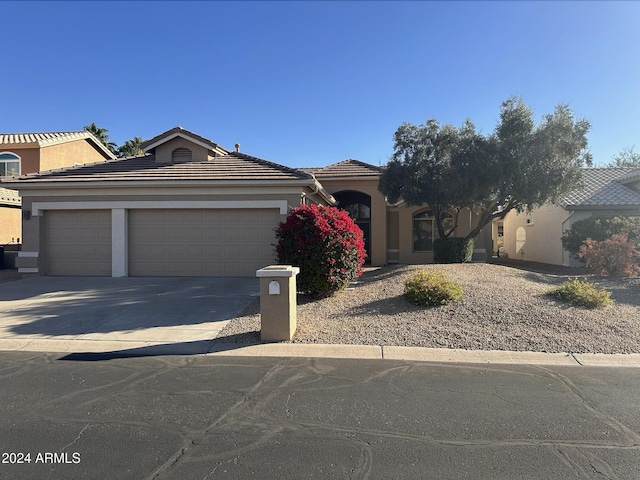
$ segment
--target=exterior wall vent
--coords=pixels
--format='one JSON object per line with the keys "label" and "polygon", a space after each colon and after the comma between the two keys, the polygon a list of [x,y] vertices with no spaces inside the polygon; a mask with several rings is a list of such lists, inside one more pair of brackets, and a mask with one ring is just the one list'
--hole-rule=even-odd
{"label": "exterior wall vent", "polygon": [[172,153],[172,162],[187,162],[192,161],[192,151],[186,148],[176,148]]}

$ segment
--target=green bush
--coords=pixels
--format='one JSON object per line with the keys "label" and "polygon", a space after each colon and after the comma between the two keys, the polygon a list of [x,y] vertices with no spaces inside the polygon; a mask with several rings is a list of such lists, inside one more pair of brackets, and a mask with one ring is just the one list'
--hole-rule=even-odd
{"label": "green bush", "polygon": [[447,278],[442,272],[436,271],[430,272],[425,270],[421,270],[405,282],[404,296],[410,302],[420,306],[436,306],[445,305],[457,300],[462,296],[463,290],[459,285]]}
{"label": "green bush", "polygon": [[433,243],[434,253],[434,263],[468,263],[472,261],[472,258],[474,246],[474,239],[466,240],[461,237],[450,237],[448,238],[441,238],[435,239]]}
{"label": "green bush", "polygon": [[562,244],[564,248],[576,257],[581,259],[579,255],[580,250],[587,238],[597,242],[603,241],[617,234],[626,233],[629,240],[636,242],[637,248],[640,247],[640,219],[628,217],[620,217],[604,218],[590,217],[585,219],[577,221],[572,225],[570,230],[565,231],[562,237]]}
{"label": "green bush", "polygon": [[593,284],[585,281],[581,281],[576,279],[562,283],[559,287],[549,290],[546,294],[557,299],[571,304],[588,308],[601,308],[614,302],[610,297],[611,293],[605,290],[596,288]]}

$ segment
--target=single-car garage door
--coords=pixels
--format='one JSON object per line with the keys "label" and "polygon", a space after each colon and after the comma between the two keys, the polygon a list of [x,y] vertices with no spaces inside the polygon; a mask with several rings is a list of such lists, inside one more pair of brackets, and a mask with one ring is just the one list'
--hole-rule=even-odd
{"label": "single-car garage door", "polygon": [[278,209],[155,209],[143,210],[129,210],[129,276],[254,276],[256,270],[274,262],[275,227],[280,219]]}
{"label": "single-car garage door", "polygon": [[111,276],[112,271],[111,224],[111,210],[51,210],[45,212],[46,275]]}

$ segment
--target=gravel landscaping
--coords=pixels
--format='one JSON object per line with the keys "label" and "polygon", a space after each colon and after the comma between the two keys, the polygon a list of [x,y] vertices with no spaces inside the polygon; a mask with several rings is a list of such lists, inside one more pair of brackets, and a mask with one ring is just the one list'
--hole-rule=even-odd
{"label": "gravel landscaping", "polygon": [[[640,353],[640,278],[614,279],[589,275],[580,270],[514,262],[515,266],[479,263],[446,265],[408,265],[371,268],[348,289],[329,298],[314,301],[304,296],[298,296],[298,328],[292,343],[354,344],[437,347],[468,349],[587,353]],[[416,270],[440,270],[462,287],[464,292],[460,300],[448,306],[425,308],[410,305],[402,296],[405,282]],[[591,310],[570,306],[545,296],[547,290],[571,278],[577,278],[593,282],[612,292],[613,305],[603,309]],[[255,343],[259,341],[259,303],[257,298],[239,317],[231,320],[215,342]]]}

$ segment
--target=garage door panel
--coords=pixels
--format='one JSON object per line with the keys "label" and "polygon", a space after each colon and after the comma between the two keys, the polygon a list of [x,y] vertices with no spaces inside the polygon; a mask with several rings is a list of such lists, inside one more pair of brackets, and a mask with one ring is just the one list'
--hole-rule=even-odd
{"label": "garage door panel", "polygon": [[220,243],[220,244],[224,242],[224,231],[221,225],[216,228],[206,227],[204,231],[205,240],[209,243]]}
{"label": "garage door panel", "polygon": [[274,262],[273,248],[271,244],[275,243],[275,228],[280,218],[278,209],[205,209],[201,210],[187,209],[169,210],[130,210],[129,215],[129,274],[133,276],[254,276],[256,270]]}
{"label": "garage door panel", "polygon": [[72,210],[58,211],[53,210],[45,212],[45,275],[70,275],[111,276],[111,212],[107,210]]}

